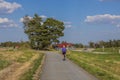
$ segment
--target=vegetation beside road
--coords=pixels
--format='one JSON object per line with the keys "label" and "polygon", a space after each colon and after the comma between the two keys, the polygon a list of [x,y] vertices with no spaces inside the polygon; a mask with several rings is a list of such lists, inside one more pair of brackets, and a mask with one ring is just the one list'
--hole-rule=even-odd
{"label": "vegetation beside road", "polygon": [[11,50],[4,48],[0,48],[0,80],[9,80],[7,79],[12,80],[34,80],[33,77],[35,74],[38,75],[40,74],[36,74],[36,72],[38,68],[41,64],[41,60],[43,59],[44,54],[42,52],[30,49],[9,49]]}
{"label": "vegetation beside road", "polygon": [[[32,62],[31,67],[29,70],[24,73],[20,79],[21,80],[35,80],[33,78],[36,72],[36,71],[41,64],[42,58],[43,58],[43,54],[39,54],[39,57]],[[36,74],[39,75],[41,74]]]}
{"label": "vegetation beside road", "polygon": [[67,57],[74,62],[83,68],[90,73],[91,73],[101,80],[120,80],[120,54],[116,53],[104,54],[94,54],[91,52],[92,53],[84,52],[80,52],[72,51],[71,54],[68,54]]}

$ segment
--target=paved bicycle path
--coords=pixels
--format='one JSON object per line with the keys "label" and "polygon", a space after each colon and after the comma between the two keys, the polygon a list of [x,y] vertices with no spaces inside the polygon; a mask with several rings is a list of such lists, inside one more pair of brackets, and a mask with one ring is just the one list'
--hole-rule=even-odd
{"label": "paved bicycle path", "polygon": [[73,63],[69,60],[68,59],[65,61],[61,60],[63,59],[63,56],[59,54],[55,53],[52,53],[48,52],[47,54],[46,52],[46,57],[45,62],[43,66],[42,72],[40,78],[40,80],[99,80],[87,72],[83,70],[83,69],[79,67],[75,64]]}

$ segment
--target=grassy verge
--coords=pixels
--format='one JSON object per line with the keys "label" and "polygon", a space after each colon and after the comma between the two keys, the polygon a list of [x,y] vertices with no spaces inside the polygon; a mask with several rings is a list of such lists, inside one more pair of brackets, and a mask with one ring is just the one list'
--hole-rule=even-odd
{"label": "grassy verge", "polygon": [[0,70],[1,70],[6,67],[10,65],[10,62],[6,60],[0,60]]}
{"label": "grassy verge", "polygon": [[17,62],[18,62],[22,63],[27,61],[30,60],[35,53],[32,52],[34,51],[27,50],[23,52],[25,53],[24,54],[20,56],[17,60]]}
{"label": "grassy verge", "polygon": [[[7,78],[10,80],[20,80],[18,79],[25,80],[32,80],[33,76],[36,78],[37,75],[36,71],[39,66],[40,64],[41,66],[41,61],[43,57],[44,54],[43,54],[39,51],[34,50],[30,49],[12,49],[14,50],[10,49],[8,51],[8,48],[1,48],[0,51],[0,80],[7,80]],[[34,75],[35,73],[36,75]],[[6,76],[7,74],[7,77]]]}
{"label": "grassy verge", "polygon": [[83,68],[90,73],[94,75],[101,80],[120,80],[120,67],[119,69],[120,65],[120,55],[118,54],[96,54],[81,52],[71,52],[71,54],[68,54],[67,57],[74,62]]}
{"label": "grassy verge", "polygon": [[20,79],[21,80],[33,80],[33,76],[38,68],[41,64],[41,62],[43,58],[43,55],[45,54],[39,54],[39,57],[33,61],[31,67],[28,71],[24,73]]}

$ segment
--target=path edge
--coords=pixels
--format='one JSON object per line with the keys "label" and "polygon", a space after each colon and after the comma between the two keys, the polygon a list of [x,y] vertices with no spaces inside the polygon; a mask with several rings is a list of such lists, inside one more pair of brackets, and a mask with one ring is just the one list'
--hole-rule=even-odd
{"label": "path edge", "polygon": [[44,54],[43,58],[41,62],[41,64],[37,70],[35,74],[34,76],[33,74],[33,80],[40,80],[40,74],[41,76],[43,66],[46,58],[46,54],[44,53],[42,54]]}
{"label": "path edge", "polygon": [[77,67],[82,71],[85,73],[89,76],[95,79],[95,80],[99,80],[97,77],[90,73],[79,65],[73,61],[71,60],[66,56],[66,58],[69,62]]}

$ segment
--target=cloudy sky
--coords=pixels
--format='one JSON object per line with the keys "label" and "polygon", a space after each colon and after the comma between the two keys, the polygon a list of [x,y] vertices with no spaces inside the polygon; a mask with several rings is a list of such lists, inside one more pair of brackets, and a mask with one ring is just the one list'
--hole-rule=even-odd
{"label": "cloudy sky", "polygon": [[106,40],[120,39],[120,0],[0,0],[0,42],[11,41],[19,41],[23,40],[26,41],[28,40],[26,35],[24,33],[22,21],[22,19],[25,15],[29,15],[31,17],[36,13],[42,17],[44,18],[51,17],[55,18],[64,22],[66,27],[64,31],[65,35],[65,36],[59,39],[62,41],[66,41],[76,43],[82,43],[86,44],[90,41],[98,41],[103,40],[108,41]]}

